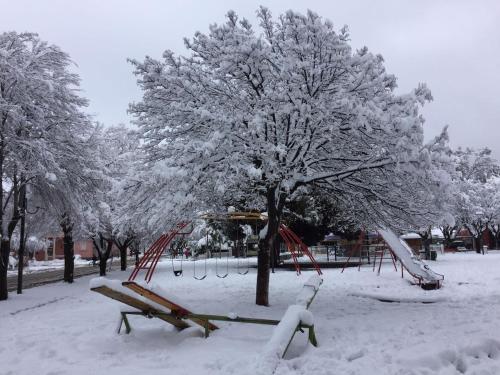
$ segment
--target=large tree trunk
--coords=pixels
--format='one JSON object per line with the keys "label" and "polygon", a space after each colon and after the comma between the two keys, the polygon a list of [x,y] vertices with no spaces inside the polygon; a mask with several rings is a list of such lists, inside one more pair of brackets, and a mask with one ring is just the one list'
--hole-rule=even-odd
{"label": "large tree trunk", "polygon": [[[3,201],[4,192],[3,183],[3,176],[4,154],[4,137],[3,132],[0,132],[0,244],[0,301],[8,299],[7,276],[8,264],[10,248],[10,243],[4,244],[3,231],[4,218]],[[8,117],[4,114],[2,122],[2,128],[5,124]]]}
{"label": "large tree trunk", "polygon": [[7,277],[7,273],[9,261],[10,247],[10,240],[2,240],[0,247],[0,254],[1,258],[0,261],[0,301],[8,299]]}
{"label": "large tree trunk", "polygon": [[135,241],[132,241],[130,246],[132,250],[132,254],[135,258],[135,266],[138,266],[139,262],[139,255],[140,253],[139,244],[137,240],[133,240]]}
{"label": "large tree trunk", "polygon": [[106,276],[106,272],[107,262],[108,257],[100,257],[99,267],[100,275],[101,276]]}
{"label": "large tree trunk", "polygon": [[431,258],[431,247],[430,247],[432,243],[432,231],[431,233],[432,228],[428,227],[425,231],[422,231],[418,232],[421,238],[423,247],[424,249],[424,259],[426,260],[430,260]]}
{"label": "large tree trunk", "polygon": [[[280,251],[280,246],[279,235],[276,238],[275,242],[274,240],[274,247],[271,259],[271,265],[273,269],[273,273],[274,271],[274,269],[278,267],[279,263]],[[278,232],[279,233],[279,229]]]}
{"label": "large tree trunk", "polygon": [[480,254],[482,250],[482,245],[481,236],[477,237],[478,236],[473,236],[473,246],[476,253]]}
{"label": "large tree trunk", "polygon": [[63,244],[64,248],[64,281],[70,283],[74,282],[74,243],[72,237],[72,231],[68,231],[70,232],[65,233],[63,238],[64,242]]}
{"label": "large tree trunk", "polygon": [[423,241],[425,256],[425,260],[430,260],[431,258],[431,251],[430,246],[432,242],[432,239],[428,231],[426,235],[423,239]]}
{"label": "large tree trunk", "polygon": [[267,232],[264,241],[260,242],[258,257],[257,283],[256,290],[256,305],[269,306],[269,290],[270,268],[270,255],[272,250],[274,252],[276,240],[278,242],[278,233],[284,199],[282,197],[280,202],[276,202],[276,198],[275,196],[276,188],[268,189],[267,196],[267,203],[268,215]]}
{"label": "large tree trunk", "polygon": [[[12,216],[7,225],[7,239],[2,238],[2,242],[0,248],[1,253],[0,270],[0,300],[5,300],[8,298],[7,281],[7,271],[9,262],[10,248],[10,240],[18,223],[21,218],[19,203],[20,203],[20,196],[23,184],[18,180],[16,175],[14,174],[12,190],[13,204]],[[3,221],[3,216],[5,213],[2,206],[2,223]]]}
{"label": "large tree trunk", "polygon": [[72,283],[74,279],[74,243],[72,238],[72,234],[73,224],[68,214],[64,213],[60,222],[60,225],[63,232],[64,263],[64,275],[63,279],[65,282]]}
{"label": "large tree trunk", "polygon": [[[97,243],[95,238],[93,239],[94,245],[97,251],[99,258],[99,264],[100,276],[106,276],[107,261],[110,255],[112,250],[113,240],[109,239],[105,239],[99,234],[99,243]],[[106,249],[105,246],[105,241],[106,243]]]}
{"label": "large tree trunk", "polygon": [[127,259],[128,251],[129,247],[133,249],[133,244],[135,240],[135,235],[129,230],[127,236],[120,238],[114,235],[113,240],[114,244],[118,247],[120,255],[120,267],[121,271],[126,271],[127,267]]}
{"label": "large tree trunk", "polygon": [[454,231],[458,229],[456,226],[442,226],[441,229],[444,239],[444,247],[446,248],[450,247],[451,243],[453,242],[452,237]]}
{"label": "large tree trunk", "polygon": [[120,247],[119,245],[120,259],[120,267],[121,271],[126,271],[127,267],[127,246],[125,245],[121,245]]}

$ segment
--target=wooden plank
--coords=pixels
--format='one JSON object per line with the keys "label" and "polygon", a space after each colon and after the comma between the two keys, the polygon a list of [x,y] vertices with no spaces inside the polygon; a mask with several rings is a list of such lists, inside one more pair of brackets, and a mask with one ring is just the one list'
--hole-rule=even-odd
{"label": "wooden plank", "polygon": [[[126,281],[122,283],[123,286],[128,288],[148,299],[171,310],[174,314],[181,318],[185,318],[188,319],[204,328],[205,328],[206,324],[206,320],[194,317],[189,316],[192,312],[175,303],[144,287],[138,284],[133,281]],[[219,327],[209,322],[208,325],[209,330],[213,331]]]}
{"label": "wooden plank", "polygon": [[127,305],[135,308],[139,310],[146,315],[151,315],[156,317],[175,326],[176,328],[180,329],[184,329],[190,327],[188,323],[183,320],[179,319],[175,315],[170,316],[156,309],[150,305],[140,300],[133,297],[110,288],[106,286],[99,286],[101,287],[91,288],[92,291],[96,292],[118,301]]}

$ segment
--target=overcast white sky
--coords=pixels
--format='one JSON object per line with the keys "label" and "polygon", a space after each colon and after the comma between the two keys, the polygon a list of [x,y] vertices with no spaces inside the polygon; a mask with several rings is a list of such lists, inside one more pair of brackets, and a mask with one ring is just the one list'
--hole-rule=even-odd
{"label": "overcast white sky", "polygon": [[428,83],[435,100],[423,109],[428,138],[437,134],[444,125],[449,124],[452,144],[466,146],[487,146],[493,149],[496,157],[500,159],[500,1],[448,0],[359,0],[355,1],[321,0],[298,1],[294,0],[229,1],[107,0],[0,0],[0,31],[36,31],[42,39],[58,45],[69,54],[78,65],[77,70],[81,77],[84,94],[91,102],[89,109],[96,119],[108,125],[131,121],[126,112],[129,103],[140,99],[141,94],[136,85],[131,66],[126,61],[127,57],[141,59],[146,55],[160,57],[165,48],[184,54],[183,37],[190,37],[197,31],[207,31],[209,23],[222,23],[227,10],[232,9],[253,22],[256,8],[261,4],[270,8],[275,16],[289,9],[303,12],[310,9],[333,22],[339,28],[345,24],[349,25],[353,47],[358,48],[366,45],[371,51],[384,55],[387,69],[398,77],[399,91],[404,92],[416,87],[419,82]]}

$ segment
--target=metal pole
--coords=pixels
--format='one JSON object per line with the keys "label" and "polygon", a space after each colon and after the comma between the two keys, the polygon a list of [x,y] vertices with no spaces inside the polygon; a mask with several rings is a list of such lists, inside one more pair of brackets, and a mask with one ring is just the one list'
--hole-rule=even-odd
{"label": "metal pole", "polygon": [[26,208],[27,204],[26,193],[24,190],[22,201],[24,203],[22,204],[21,213],[20,242],[18,256],[19,260],[18,261],[18,271],[17,290],[17,294],[22,294],[23,272],[24,261],[25,239],[25,226]]}
{"label": "metal pole", "polygon": [[276,235],[274,242],[273,240],[273,245],[271,250],[270,248],[270,257],[271,267],[271,271],[274,275],[275,272],[274,263],[274,258],[276,254],[275,253],[277,245],[278,237],[278,235]]}

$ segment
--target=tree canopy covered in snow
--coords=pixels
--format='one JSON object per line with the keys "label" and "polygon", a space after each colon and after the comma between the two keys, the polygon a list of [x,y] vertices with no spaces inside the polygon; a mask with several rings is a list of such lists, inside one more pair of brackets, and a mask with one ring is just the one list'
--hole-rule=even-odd
{"label": "tree canopy covered in snow", "polygon": [[[130,106],[142,134],[147,160],[153,172],[154,189],[160,198],[168,191],[168,196],[184,199],[182,203],[199,202],[245,201],[248,207],[260,207],[268,210],[267,255],[273,247],[284,206],[297,195],[306,194],[312,185],[333,194],[347,205],[379,222],[394,224],[420,215],[434,197],[431,188],[446,183],[446,173],[437,171],[432,161],[442,158],[442,145],[447,138],[445,133],[429,145],[423,145],[423,121],[418,108],[433,97],[423,83],[410,93],[399,95],[395,93],[396,78],[385,70],[382,56],[371,53],[367,48],[353,51],[348,43],[349,35],[346,27],[336,31],[331,23],[311,11],[304,15],[290,10],[275,20],[265,7],[258,11],[259,31],[232,12],[227,13],[227,23],[211,25],[208,34],[197,32],[192,40],[184,40],[190,55],[178,56],[167,50],[161,61],[148,57],[143,62],[132,60],[143,95],[143,100]],[[158,216],[164,208],[160,205],[150,216]],[[170,175],[159,182],[166,169]],[[263,270],[258,276],[266,282]]]}
{"label": "tree canopy covered in snow", "polygon": [[[81,109],[87,105],[87,101],[78,94],[79,76],[70,71],[71,60],[68,55],[57,47],[41,40],[36,34],[8,32],[0,34],[0,175],[0,221],[2,240],[1,280],[5,282],[4,261],[8,256],[10,247],[9,243],[13,233],[25,210],[26,197],[30,194],[43,195],[47,208],[57,212],[64,223],[77,211],[72,209],[82,194],[88,191],[94,177],[91,172],[92,158],[85,144],[92,131],[92,126],[87,116]],[[0,281],[0,299],[6,298],[6,287]]]}
{"label": "tree canopy covered in snow", "polygon": [[449,201],[450,213],[454,216],[456,221],[453,228],[456,232],[459,227],[466,227],[474,239],[476,250],[480,251],[482,235],[485,230],[490,229],[498,240],[498,230],[500,222],[500,167],[498,163],[491,155],[491,151],[487,148],[475,150],[471,148],[459,149],[454,152],[455,173]]}

